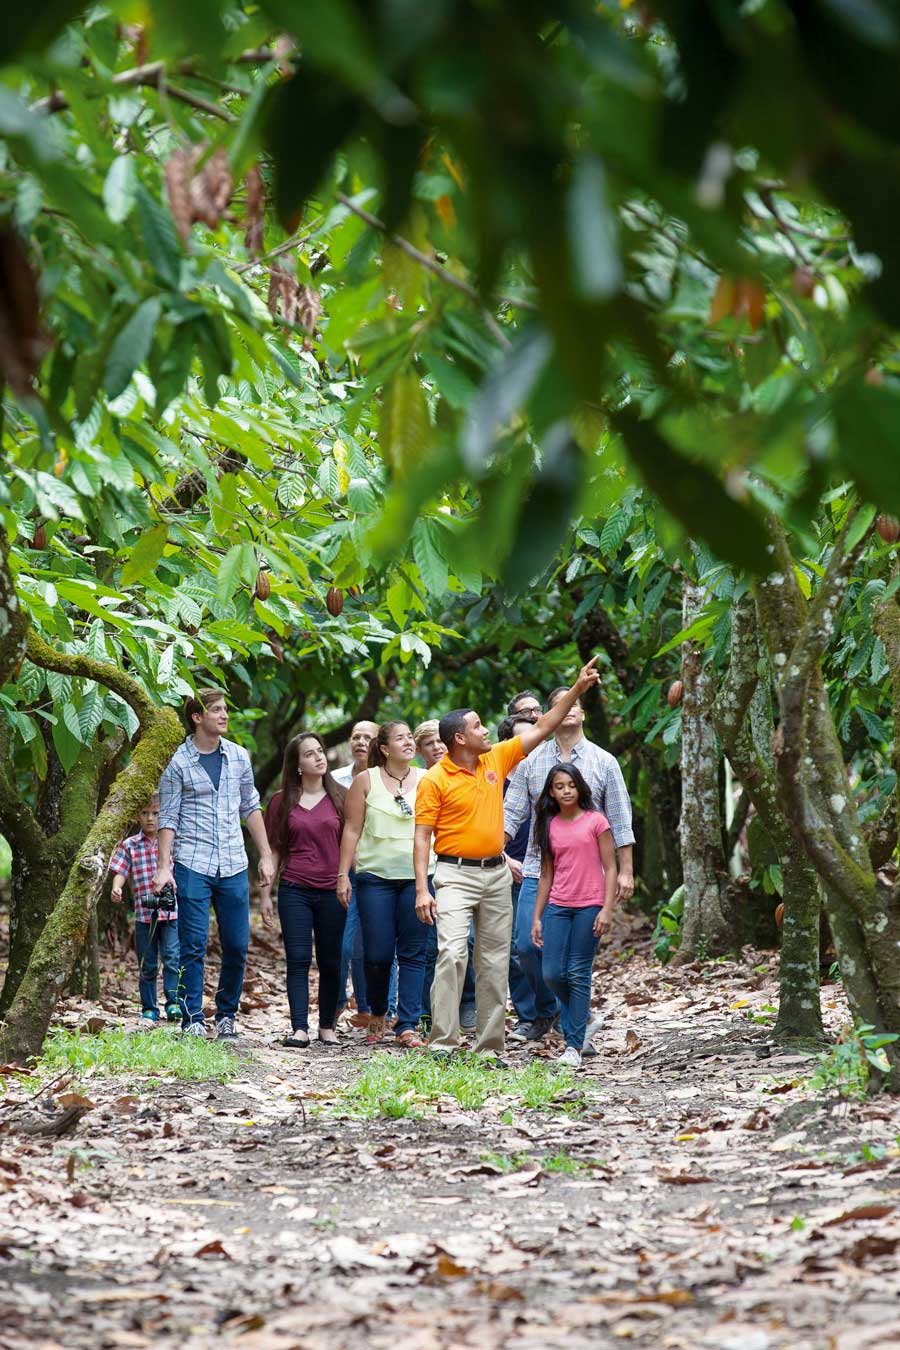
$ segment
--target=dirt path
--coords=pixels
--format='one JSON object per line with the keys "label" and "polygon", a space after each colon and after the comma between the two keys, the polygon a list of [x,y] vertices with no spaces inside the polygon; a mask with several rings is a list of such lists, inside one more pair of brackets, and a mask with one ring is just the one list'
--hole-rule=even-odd
{"label": "dirt path", "polygon": [[[94,1106],[63,1139],[44,1139],[26,1131],[43,1108],[19,1107],[12,1087],[0,1113],[0,1339],[1,1347],[234,1346],[240,1350],[358,1348],[620,1346],[762,1350],[775,1346],[858,1350],[900,1346],[898,1247],[900,1243],[900,1107],[884,1099],[861,1105],[831,1104],[795,1083],[810,1072],[808,1059],[770,1051],[765,1022],[775,987],[767,958],[674,972],[649,964],[633,936],[634,953],[603,953],[595,977],[610,1029],[574,1090],[546,1111],[496,1095],[474,1111],[449,1098],[422,1108],[422,1119],[342,1119],[340,1091],[372,1056],[352,1032],[336,1055],[315,1047],[304,1055],[272,1048],[282,1027],[276,966],[258,962],[244,1024],[247,1057],[236,1080],[223,1084],[100,1080],[82,1083]],[[833,1024],[845,1020],[838,998],[825,994]]]}

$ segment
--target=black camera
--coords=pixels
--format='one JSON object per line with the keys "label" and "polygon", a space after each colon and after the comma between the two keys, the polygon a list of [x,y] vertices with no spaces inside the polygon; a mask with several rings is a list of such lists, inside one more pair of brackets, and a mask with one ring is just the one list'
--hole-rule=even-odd
{"label": "black camera", "polygon": [[166,882],[159,892],[151,892],[143,901],[144,907],[151,910],[166,910],[175,908],[176,896],[175,889],[171,882]]}

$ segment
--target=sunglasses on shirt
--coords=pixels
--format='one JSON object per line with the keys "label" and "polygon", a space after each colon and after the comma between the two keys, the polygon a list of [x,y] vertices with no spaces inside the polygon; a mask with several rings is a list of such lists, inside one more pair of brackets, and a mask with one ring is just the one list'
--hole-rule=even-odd
{"label": "sunglasses on shirt", "polygon": [[414,812],[408,801],[398,792],[393,799],[399,805],[402,814],[409,817],[413,816]]}

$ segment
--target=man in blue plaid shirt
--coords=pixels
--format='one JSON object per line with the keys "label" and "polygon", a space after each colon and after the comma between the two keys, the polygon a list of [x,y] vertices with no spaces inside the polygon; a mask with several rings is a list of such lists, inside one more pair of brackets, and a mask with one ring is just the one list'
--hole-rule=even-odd
{"label": "man in blue plaid shirt", "polygon": [[215,911],[221,946],[221,964],[216,999],[216,1030],[219,1039],[236,1040],[235,1021],[241,995],[249,936],[249,897],[248,862],[240,822],[245,822],[259,852],[258,877],[263,886],[273,882],[273,862],[248,753],[224,736],[229,720],[223,693],[215,689],[202,689],[185,703],[184,718],[189,734],[169,763],[160,781],[159,861],[153,889],[158,893],[167,882],[176,888],[182,970],[182,1031],[189,1035],[206,1036],[203,1008],[204,970],[211,907]]}
{"label": "man in blue plaid shirt", "polygon": [[[559,762],[576,764],[591,789],[595,807],[607,817],[616,847],[619,867],[617,899],[628,901],[634,892],[632,811],[629,795],[616,758],[583,736],[584,712],[579,699],[565,717],[553,736],[521,763],[510,780],[504,801],[504,828],[507,842],[514,838],[523,821],[530,820],[529,842],[522,869],[523,877],[517,903],[513,946],[534,995],[536,1016],[533,1024],[521,1026],[509,1035],[511,1039],[541,1040],[550,1028],[556,1013],[556,1000],[542,978],[541,954],[530,939],[541,864],[540,852],[534,836],[534,808],[551,769]],[[549,709],[564,691],[565,687],[554,690],[547,699]]]}

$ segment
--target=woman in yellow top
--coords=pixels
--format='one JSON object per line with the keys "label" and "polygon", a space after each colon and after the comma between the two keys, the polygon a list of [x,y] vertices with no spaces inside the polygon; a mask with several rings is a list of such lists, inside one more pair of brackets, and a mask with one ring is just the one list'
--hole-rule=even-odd
{"label": "woman in yellow top", "polygon": [[363,937],[365,980],[371,1014],[366,1041],[374,1045],[384,1034],[390,974],[395,955],[399,965],[396,1041],[409,1048],[423,1045],[417,1031],[421,1013],[427,931],[415,912],[416,887],[413,860],[416,791],[424,772],[411,764],[417,748],[407,723],[391,720],[380,727],[369,748],[369,768],[356,776],[346,797],[337,889],[338,898],[346,905],[350,894],[350,871],[355,859],[357,904]]}

